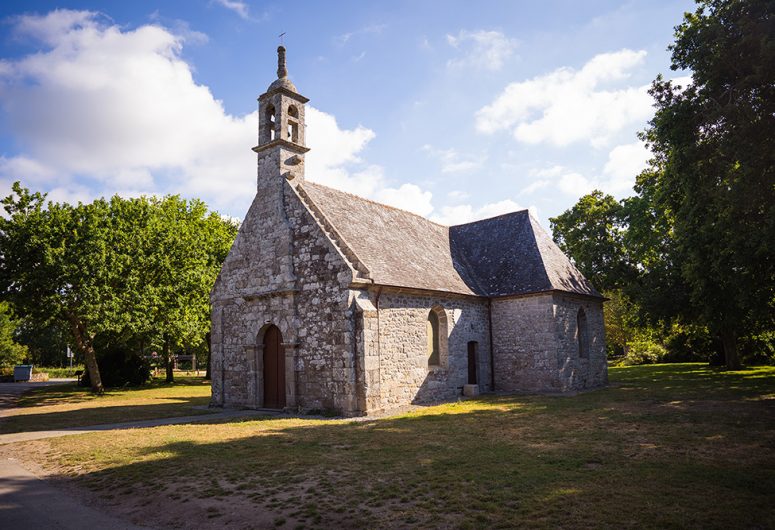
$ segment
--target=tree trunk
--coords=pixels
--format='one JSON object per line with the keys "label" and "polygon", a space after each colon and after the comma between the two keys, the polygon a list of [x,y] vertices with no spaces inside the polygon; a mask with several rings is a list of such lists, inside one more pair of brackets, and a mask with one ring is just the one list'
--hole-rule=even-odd
{"label": "tree trunk", "polygon": [[96,355],[92,345],[91,340],[87,333],[83,324],[75,317],[72,316],[68,318],[70,319],[71,329],[77,347],[83,354],[86,367],[88,371],[92,390],[96,393],[100,395],[104,393],[104,388],[102,383],[98,365],[96,359]]}
{"label": "tree trunk", "polygon": [[206,335],[207,347],[208,348],[207,352],[207,356],[206,373],[204,379],[209,381],[211,378],[211,334],[209,331]]}
{"label": "tree trunk", "polygon": [[736,332],[729,330],[724,330],[719,334],[722,342],[726,365],[727,369],[734,370],[738,370],[742,368],[738,354]]}
{"label": "tree trunk", "polygon": [[166,374],[166,382],[170,383],[174,382],[173,363],[172,363],[169,334],[164,334],[163,355],[164,355]]}

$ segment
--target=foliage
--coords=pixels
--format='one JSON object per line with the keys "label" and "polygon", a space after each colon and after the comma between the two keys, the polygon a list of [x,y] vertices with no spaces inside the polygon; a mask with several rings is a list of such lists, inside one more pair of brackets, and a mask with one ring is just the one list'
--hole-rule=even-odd
{"label": "foliage", "polygon": [[615,289],[625,283],[630,274],[623,244],[624,227],[623,222],[623,207],[611,196],[596,190],[582,197],[573,207],[557,217],[550,219],[551,228],[554,235],[554,240],[565,253],[571,256],[577,266],[585,277],[601,290]]}
{"label": "foliage", "polygon": [[[66,356],[67,347],[71,336],[69,330],[58,322],[53,322],[46,325],[35,322],[29,319],[25,319],[19,322],[18,335],[18,342],[27,346],[29,353],[29,360],[34,366],[61,367],[69,365],[69,360]],[[83,355],[77,348],[73,348],[74,357],[73,362],[83,364]]]}
{"label": "foliage", "polygon": [[662,362],[669,352],[661,345],[650,340],[639,340],[630,343],[627,353],[622,360],[622,364],[626,366],[646,364],[654,364]]}
{"label": "foliage", "polygon": [[14,194],[2,200],[8,217],[0,218],[0,244],[4,251],[0,259],[0,292],[35,326],[55,325],[67,328],[74,344],[84,357],[93,390],[103,391],[94,342],[102,337],[124,337],[118,342],[127,342],[131,336],[141,343],[198,344],[209,330],[208,292],[236,233],[236,226],[208,211],[201,201],[186,201],[178,197],[122,199],[118,196],[75,206],[45,202],[45,195],[30,192],[17,182],[13,187]]}
{"label": "foliage", "polygon": [[18,325],[12,314],[9,304],[5,302],[0,302],[0,368],[13,366],[20,363],[27,357],[28,353],[27,347],[18,343],[16,334]]}
{"label": "foliage", "polygon": [[[658,77],[651,88],[657,111],[643,137],[656,155],[650,171],[640,177],[637,185],[648,190],[655,208],[672,221],[671,261],[679,271],[689,304],[673,307],[676,313],[706,325],[721,337],[728,368],[738,367],[737,337],[763,329],[773,329],[773,310],[775,306],[775,196],[775,31],[775,11],[772,1],[736,0],[703,0],[695,13],[686,14],[683,23],[676,28],[676,40],[672,47],[672,69],[691,69],[693,81],[684,88]],[[671,295],[668,283],[662,283],[663,298]]]}
{"label": "foliage", "polygon": [[[687,14],[676,30],[671,69],[691,71],[691,82],[684,87],[657,76],[650,91],[655,101],[656,113],[642,137],[653,153],[649,168],[638,176],[634,196],[618,203],[598,192],[582,197],[576,206],[552,220],[556,241],[573,256],[579,268],[605,289],[619,287],[636,308],[642,327],[691,326],[695,339],[707,333],[720,338],[727,367],[739,368],[738,340],[750,345],[749,337],[766,335],[775,329],[775,116],[775,3],[771,0],[700,0],[697,11]],[[707,336],[691,347],[715,348]],[[769,343],[757,341],[761,353]]]}
{"label": "foliage", "polygon": [[[140,386],[148,382],[151,377],[151,370],[149,362],[141,356],[122,345],[113,344],[104,349],[100,348],[100,354],[98,358],[98,364],[104,387]],[[91,386],[89,373],[85,372],[81,379],[81,386]]]}

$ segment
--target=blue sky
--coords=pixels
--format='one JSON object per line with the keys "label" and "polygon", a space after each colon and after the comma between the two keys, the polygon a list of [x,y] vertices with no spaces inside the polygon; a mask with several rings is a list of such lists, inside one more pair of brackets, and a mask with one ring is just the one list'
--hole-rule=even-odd
{"label": "blue sky", "polygon": [[59,201],[87,201],[99,196],[177,193],[202,199],[223,214],[242,218],[255,190],[256,97],[275,79],[278,33],[286,32],[289,74],[301,93],[309,98],[307,178],[419,213],[439,222],[455,224],[529,207],[544,225],[595,187],[621,198],[626,196],[649,155],[636,136],[653,113],[647,87],[658,73],[674,79],[686,74],[670,72],[668,46],[684,11],[694,9],[690,1],[518,1],[264,2],[229,0],[190,0],[157,2],[3,2],[0,9],[0,194],[6,195],[14,179]]}

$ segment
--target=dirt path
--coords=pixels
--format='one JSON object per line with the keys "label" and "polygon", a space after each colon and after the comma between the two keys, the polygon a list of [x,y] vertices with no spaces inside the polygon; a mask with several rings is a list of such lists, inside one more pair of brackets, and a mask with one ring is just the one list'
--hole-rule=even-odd
{"label": "dirt path", "polygon": [[55,488],[23,467],[14,459],[3,457],[0,461],[0,524],[1,528],[34,529],[63,529],[82,530],[86,528],[99,528],[103,530],[140,530],[145,528],[101,513],[80,503],[75,499]]}
{"label": "dirt path", "polygon": [[[141,530],[147,528],[107,515],[85,505],[81,501],[22,466],[22,455],[17,455],[12,447],[5,451],[6,456],[0,456],[0,528],[61,529],[82,530],[86,528],[99,528],[103,530]],[[249,410],[231,410],[208,414],[81,427],[44,431],[13,433],[0,435],[0,445],[32,440],[102,431],[152,427],[156,426],[226,419],[249,416],[264,416],[272,412]],[[43,383],[0,383],[0,419],[8,409],[15,407],[19,396],[29,389],[64,383],[69,380],[55,380]]]}

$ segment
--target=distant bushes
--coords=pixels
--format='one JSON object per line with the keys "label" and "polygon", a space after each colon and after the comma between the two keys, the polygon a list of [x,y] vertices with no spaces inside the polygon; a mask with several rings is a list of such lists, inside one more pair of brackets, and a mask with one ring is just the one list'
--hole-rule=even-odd
{"label": "distant bushes", "polygon": [[[139,386],[148,382],[151,377],[151,367],[147,360],[128,348],[124,345],[112,345],[100,351],[97,356],[97,360],[103,385],[106,387]],[[81,386],[92,386],[87,369],[81,380]]]}

